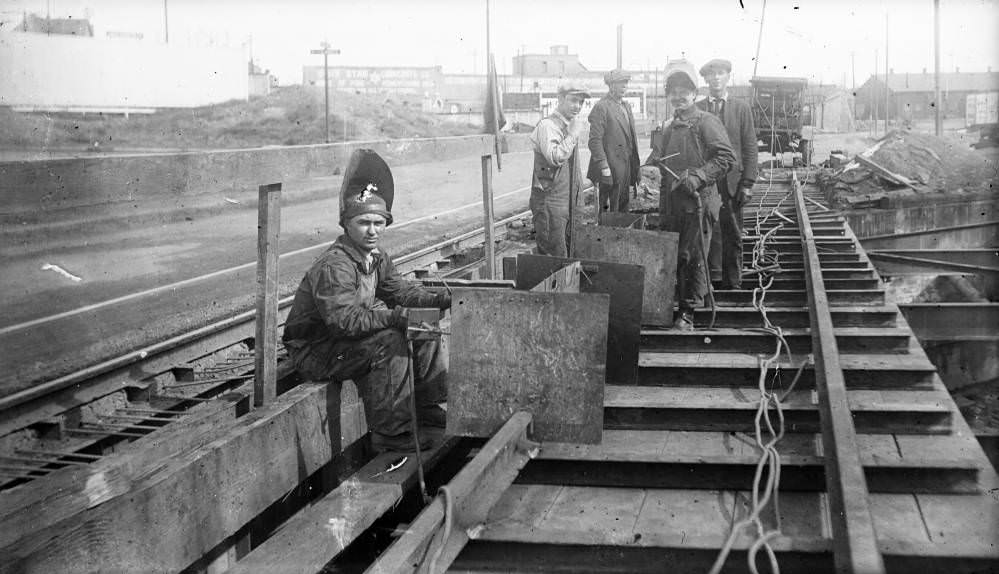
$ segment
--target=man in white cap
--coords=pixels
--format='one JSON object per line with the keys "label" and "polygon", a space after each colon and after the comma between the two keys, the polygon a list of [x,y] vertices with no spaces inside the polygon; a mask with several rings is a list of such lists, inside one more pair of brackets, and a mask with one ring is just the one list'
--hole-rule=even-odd
{"label": "man in white cap", "polygon": [[[374,451],[413,451],[414,443],[411,432],[410,387],[407,380],[409,362],[407,332],[409,325],[406,307],[450,308],[451,298],[448,292],[432,293],[416,283],[402,279],[389,256],[378,248],[382,233],[392,222],[391,205],[394,193],[391,172],[383,160],[372,150],[358,150],[352,157],[345,174],[340,200],[340,224],[345,232],[313,264],[299,285],[284,329],[283,340],[297,373],[310,380],[354,380],[361,395]],[[445,413],[438,403],[446,401],[448,356],[438,340],[414,341],[413,371],[419,424],[444,427]],[[431,446],[425,437],[420,437],[421,449]]]}
{"label": "man in white cap", "polygon": [[708,85],[708,97],[698,102],[698,107],[717,116],[726,128],[735,156],[735,163],[726,176],[718,179],[717,183],[722,202],[717,226],[713,234],[709,260],[712,282],[717,282],[720,289],[741,289],[743,206],[751,195],[751,191],[756,179],[758,158],[757,139],[752,112],[748,104],[739,100],[729,98],[727,88],[732,68],[730,60],[713,59],[700,68],[699,72]]}
{"label": "man in white cap", "polygon": [[567,234],[570,214],[569,209],[570,202],[576,199],[581,188],[582,173],[578,165],[576,149],[585,129],[584,123],[578,116],[584,101],[590,96],[586,90],[572,84],[559,87],[557,108],[553,113],[539,122],[530,136],[534,153],[531,195],[529,205],[532,212],[538,250],[539,254],[563,257],[568,256]]}
{"label": "man in white cap", "polygon": [[587,178],[598,185],[599,211],[610,211],[627,212],[631,187],[638,184],[640,163],[633,115],[630,105],[623,99],[630,77],[628,73],[618,68],[605,74],[604,80],[608,87],[608,94],[595,104],[588,117],[590,127],[588,146],[591,153]]}
{"label": "man in white cap", "polygon": [[674,323],[676,329],[693,330],[693,310],[702,306],[709,291],[706,260],[713,227],[718,218],[721,201],[714,183],[728,172],[735,159],[725,128],[717,117],[701,110],[694,104],[697,93],[697,76],[692,65],[680,60],[666,69],[666,94],[674,110],[674,118],[656,129],[652,136],[652,151],[646,163],[658,166],[661,172],[660,215],[663,229],[679,233],[677,281],[679,314]]}

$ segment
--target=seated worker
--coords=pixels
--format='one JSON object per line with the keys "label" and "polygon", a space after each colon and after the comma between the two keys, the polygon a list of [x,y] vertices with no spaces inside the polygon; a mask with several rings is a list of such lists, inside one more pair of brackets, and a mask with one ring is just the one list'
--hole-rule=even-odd
{"label": "seated worker", "polygon": [[684,60],[667,69],[665,81],[666,94],[674,110],[674,119],[652,131],[652,152],[645,163],[658,166],[662,175],[660,190],[660,215],[662,229],[679,233],[677,281],[677,297],[679,312],[674,324],[679,330],[693,330],[693,310],[702,306],[709,287],[707,256],[713,227],[718,219],[721,200],[714,181],[724,177],[736,160],[724,126],[715,115],[700,109],[695,105],[697,90],[697,76],[692,65]]}
{"label": "seated worker", "polygon": [[[408,372],[407,307],[450,308],[452,298],[448,292],[432,293],[416,283],[402,279],[388,255],[379,249],[379,242],[386,227],[392,223],[393,184],[390,169],[376,153],[370,150],[358,150],[351,159],[340,195],[340,224],[345,231],[313,264],[299,285],[282,337],[297,373],[310,380],[354,380],[362,399],[373,446],[377,452],[413,450]],[[445,411],[437,404],[446,401],[448,357],[445,348],[436,340],[414,341],[414,382],[420,424],[444,427]],[[430,447],[429,441],[421,437],[421,448]]]}

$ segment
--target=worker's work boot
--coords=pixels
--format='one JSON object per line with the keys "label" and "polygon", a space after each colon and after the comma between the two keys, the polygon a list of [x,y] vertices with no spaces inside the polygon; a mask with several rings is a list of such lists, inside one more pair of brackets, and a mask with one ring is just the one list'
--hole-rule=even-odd
{"label": "worker's work boot", "polygon": [[692,311],[681,311],[674,322],[673,329],[681,331],[690,331],[694,330],[694,320]]}
{"label": "worker's work boot", "polygon": [[[391,436],[372,431],[371,436],[371,441],[372,447],[376,454],[388,452],[408,453],[415,452],[414,442],[412,434],[408,432],[398,435]],[[433,447],[433,440],[428,436],[424,435],[419,437],[419,444],[421,452],[427,450]]]}
{"label": "worker's work boot", "polygon": [[418,420],[421,426],[444,428],[446,427],[446,410],[437,404],[424,406],[419,408],[418,413]]}

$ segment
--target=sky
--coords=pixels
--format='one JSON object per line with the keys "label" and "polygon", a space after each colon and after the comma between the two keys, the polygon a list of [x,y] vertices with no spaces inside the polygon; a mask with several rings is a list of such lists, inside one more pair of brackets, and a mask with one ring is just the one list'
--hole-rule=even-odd
{"label": "sky", "polygon": [[[519,53],[547,53],[551,45],[567,45],[589,70],[608,70],[616,64],[616,26],[623,25],[623,66],[629,69],[663,68],[668,58],[687,57],[697,66],[714,56],[732,60],[734,81],[745,84],[752,75],[761,15],[765,18],[757,74],[807,77],[811,83],[861,84],[874,72],[876,57],[881,74],[887,49],[890,68],[897,72],[933,72],[933,1],[925,0],[768,0],[763,14],[764,0],[573,0],[490,0],[490,41],[500,74],[512,70],[511,58]],[[90,17],[99,37],[109,31],[142,33],[147,41],[164,41],[164,5],[171,43],[242,46],[262,68],[269,69],[283,85],[301,82],[303,64],[321,64],[321,57],[308,54],[325,39],[342,54],[330,57],[330,65],[441,66],[446,73],[484,73],[486,58],[486,0],[0,0],[0,20],[18,19],[26,11],[54,17]],[[984,71],[989,67],[999,72],[999,0],[941,0],[941,70]]]}

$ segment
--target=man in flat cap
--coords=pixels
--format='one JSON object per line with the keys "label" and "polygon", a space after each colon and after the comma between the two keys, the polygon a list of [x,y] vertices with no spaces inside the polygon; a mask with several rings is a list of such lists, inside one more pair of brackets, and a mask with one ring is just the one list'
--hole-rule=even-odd
{"label": "man in flat cap", "polygon": [[567,84],[559,88],[557,109],[537,124],[530,137],[534,153],[532,189],[529,205],[532,212],[538,253],[545,255],[564,257],[568,256],[567,234],[570,215],[570,202],[575,201],[581,188],[582,173],[578,165],[577,145],[584,132],[585,126],[578,116],[584,101],[590,96],[587,90],[572,84]]}
{"label": "man in flat cap", "polygon": [[[374,451],[412,451],[415,443],[411,432],[410,389],[415,388],[420,425],[444,427],[445,413],[438,403],[446,401],[447,352],[437,340],[414,341],[412,388],[407,379],[409,361],[407,335],[409,324],[406,307],[450,308],[451,298],[448,292],[433,293],[399,275],[387,253],[378,248],[383,231],[392,221],[391,206],[394,192],[391,172],[381,157],[371,150],[356,150],[349,163],[340,194],[340,224],[345,232],[314,262],[299,285],[285,325],[283,340],[297,373],[310,380],[354,380],[363,402]],[[425,437],[420,437],[422,449],[431,446]]]}
{"label": "man in flat cap", "polygon": [[709,254],[709,263],[712,281],[722,289],[741,289],[743,207],[751,195],[751,191],[757,176],[757,137],[751,110],[748,104],[740,100],[729,98],[727,88],[731,72],[731,62],[723,59],[713,59],[700,68],[700,74],[706,81],[709,91],[708,97],[696,104],[703,110],[712,113],[722,121],[731,142],[736,160],[726,177],[719,179],[717,183],[722,203]]}
{"label": "man in flat cap", "polygon": [[701,110],[694,104],[697,93],[697,76],[691,63],[684,60],[669,64],[666,73],[666,94],[674,110],[674,118],[653,131],[651,144],[652,152],[645,163],[658,166],[661,172],[660,215],[663,229],[679,233],[677,280],[679,314],[673,328],[691,331],[694,327],[694,310],[702,306],[708,293],[707,254],[714,224],[718,217],[721,202],[715,184],[718,179],[724,177],[735,160],[725,129],[717,117]]}
{"label": "man in flat cap", "polygon": [[600,211],[627,212],[630,195],[630,187],[638,184],[640,161],[637,148],[636,133],[633,114],[630,105],[623,99],[630,77],[628,73],[618,68],[605,74],[604,80],[608,87],[608,94],[595,104],[588,117],[590,127],[588,146],[591,153],[587,177],[598,186]]}

